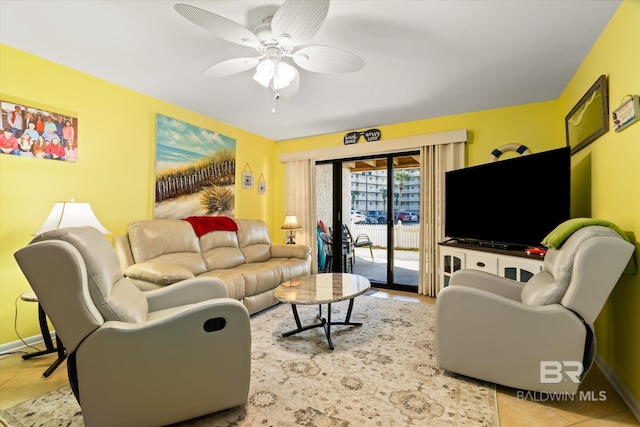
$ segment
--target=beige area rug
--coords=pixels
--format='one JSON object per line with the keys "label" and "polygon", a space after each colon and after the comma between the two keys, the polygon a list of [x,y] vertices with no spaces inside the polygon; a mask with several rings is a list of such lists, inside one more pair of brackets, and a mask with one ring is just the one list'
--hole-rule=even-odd
{"label": "beige area rug", "polygon": [[[286,338],[281,337],[282,333],[295,328],[291,307],[283,304],[252,317],[252,373],[248,404],[188,421],[174,426],[307,426],[355,427],[369,426],[499,426],[495,385],[444,372],[437,368],[434,350],[434,306],[362,296],[355,299],[352,321],[364,323],[356,327],[334,326],[331,333],[336,350],[329,350],[323,329],[317,328]],[[83,426],[81,411],[68,386],[1,411],[0,415],[13,427],[38,426]],[[315,323],[318,306],[298,306],[302,323]],[[342,321],[347,311],[348,301],[332,304],[332,321]],[[326,316],[326,304],[322,313]]]}

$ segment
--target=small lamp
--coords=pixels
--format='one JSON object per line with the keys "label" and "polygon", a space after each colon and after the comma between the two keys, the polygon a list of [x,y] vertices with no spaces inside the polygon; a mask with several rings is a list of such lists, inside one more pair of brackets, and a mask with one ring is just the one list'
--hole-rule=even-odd
{"label": "small lamp", "polygon": [[284,223],[281,229],[283,230],[287,230],[287,244],[295,244],[294,237],[295,239],[295,235],[292,231],[303,228],[299,225],[296,215],[286,215]]}
{"label": "small lamp", "polygon": [[88,203],[75,203],[72,198],[72,202],[56,202],[53,207],[49,215],[44,222],[32,235],[35,236],[51,230],[68,227],[83,226],[91,226],[99,230],[104,234],[112,234],[99,222]]}

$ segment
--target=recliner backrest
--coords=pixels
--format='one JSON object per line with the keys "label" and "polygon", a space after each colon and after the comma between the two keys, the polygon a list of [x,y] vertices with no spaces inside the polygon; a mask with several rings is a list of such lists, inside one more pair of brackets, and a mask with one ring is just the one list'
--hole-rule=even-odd
{"label": "recliner backrest", "polygon": [[[115,250],[103,234],[93,227],[72,227],[49,231],[38,236],[26,247],[16,253],[16,259],[57,330],[66,322],[65,311],[75,312],[79,309],[73,305],[80,305],[80,313],[75,313],[76,323],[89,323],[85,331],[97,328],[105,321],[111,320],[132,323],[145,321],[148,313],[148,302],[140,290],[131,282],[123,276]],[[63,326],[60,332],[67,349],[75,339],[65,341],[65,332]]]}
{"label": "recliner backrest", "polygon": [[85,338],[104,323],[104,319],[93,303],[88,290],[86,268],[78,251],[69,243],[62,241],[43,241],[32,243],[17,251],[14,256],[47,315],[55,328],[57,337],[61,339],[68,353],[72,353]]}
{"label": "recliner backrest", "polygon": [[622,239],[618,234],[614,233],[613,235],[593,237],[580,246],[576,254],[571,281],[560,303],[567,308],[578,314],[590,325],[594,322],[619,279],[635,249],[634,245]]}
{"label": "recliner backrest", "polygon": [[521,293],[522,302],[529,305],[561,304],[577,313],[589,323],[594,321],[620,276],[634,248],[631,244],[625,241],[614,231],[607,227],[599,226],[588,226],[575,231],[559,249],[550,249],[545,256],[544,269],[535,275],[525,284]]}

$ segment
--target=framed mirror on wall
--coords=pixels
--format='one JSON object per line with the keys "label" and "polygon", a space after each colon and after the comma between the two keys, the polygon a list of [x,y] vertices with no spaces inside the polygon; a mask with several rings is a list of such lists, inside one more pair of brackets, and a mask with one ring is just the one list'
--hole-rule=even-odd
{"label": "framed mirror on wall", "polygon": [[604,134],[609,130],[608,88],[606,75],[601,75],[573,108],[565,118],[565,125],[567,145],[571,147],[571,154],[573,155],[591,143]]}

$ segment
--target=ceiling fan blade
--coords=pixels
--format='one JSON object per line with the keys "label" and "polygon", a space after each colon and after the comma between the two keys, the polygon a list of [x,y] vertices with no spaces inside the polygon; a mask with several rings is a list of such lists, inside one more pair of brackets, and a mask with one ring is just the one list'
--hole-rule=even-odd
{"label": "ceiling fan blade", "polygon": [[215,78],[223,77],[242,72],[250,69],[254,67],[259,63],[259,59],[255,58],[234,58],[217,63],[201,72],[202,77]]}
{"label": "ceiling fan blade", "polygon": [[323,23],[327,15],[329,7],[329,0],[315,0],[311,1],[287,0],[276,12],[273,17],[271,24],[272,31],[283,45],[297,46],[303,44],[313,36],[319,29]]}
{"label": "ceiling fan blade", "polygon": [[364,64],[364,60],[356,55],[338,48],[326,46],[310,46],[298,50],[293,56],[294,62],[302,68],[309,71],[323,73],[341,73],[354,72],[363,68]]}
{"label": "ceiling fan blade", "polygon": [[281,97],[290,97],[296,94],[298,91],[300,83],[300,76],[298,71],[295,67],[291,67],[295,70],[295,76],[288,86],[277,90]]}
{"label": "ceiling fan blade", "polygon": [[219,37],[237,44],[253,47],[259,46],[260,42],[254,33],[237,23],[221,16],[199,8],[185,4],[178,3],[173,7],[176,11],[185,18],[204,29],[213,33]]}

